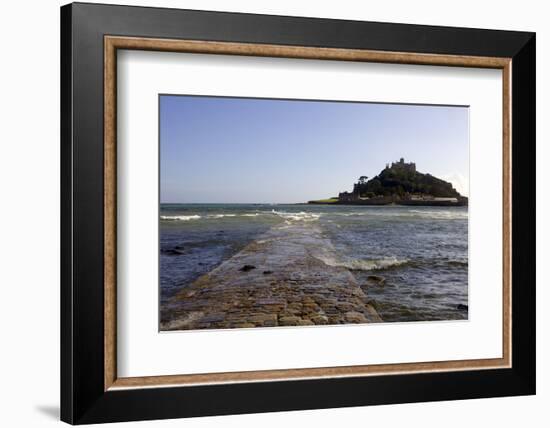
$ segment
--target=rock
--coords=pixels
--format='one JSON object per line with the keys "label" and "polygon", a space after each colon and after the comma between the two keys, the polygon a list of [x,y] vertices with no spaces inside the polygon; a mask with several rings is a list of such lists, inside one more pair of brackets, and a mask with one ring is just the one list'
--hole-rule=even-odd
{"label": "rock", "polygon": [[458,304],[456,308],[456,309],[464,311],[467,311],[468,309],[468,305],[460,304]]}
{"label": "rock", "polygon": [[308,319],[301,319],[298,323],[297,325],[302,326],[314,325],[316,324],[312,321]]}
{"label": "rock", "polygon": [[279,325],[284,326],[296,326],[302,320],[300,317],[296,316],[286,316],[279,318]]}
{"label": "rock", "polygon": [[331,316],[332,315],[337,315],[341,314],[341,312],[336,306],[328,305],[323,305],[322,308],[323,312],[327,315]]}
{"label": "rock", "polygon": [[272,274],[273,272],[269,270],[266,270],[262,272],[264,273],[262,274],[267,275]]}
{"label": "rock", "polygon": [[284,309],[277,312],[279,318],[288,317],[298,316],[297,313],[286,310],[288,309]]}
{"label": "rock", "polygon": [[353,303],[345,302],[340,302],[336,304],[337,309],[340,311],[344,312],[353,311],[355,305],[351,304]]}
{"label": "rock", "polygon": [[175,247],[174,248],[168,249],[162,249],[161,252],[162,254],[174,256],[181,255],[185,253]]}
{"label": "rock", "polygon": [[304,303],[302,307],[304,311],[309,312],[318,312],[320,309],[319,305],[315,303]]}
{"label": "rock", "polygon": [[191,312],[180,318],[162,323],[161,328],[164,330],[178,330],[186,328],[201,318],[205,314],[202,312]]}
{"label": "rock", "polygon": [[328,323],[326,324],[344,324],[346,323],[344,319],[341,315],[336,315],[334,316],[329,316],[328,319]]}
{"label": "rock", "polygon": [[354,311],[350,311],[345,314],[346,321],[353,323],[367,323],[368,321],[366,317],[361,313]]}
{"label": "rock", "polygon": [[276,324],[277,320],[277,315],[275,314],[256,314],[249,317],[249,321],[255,324],[265,325],[267,323],[266,322],[270,324]]}
{"label": "rock", "polygon": [[323,325],[328,323],[329,321],[328,317],[324,315],[315,315],[310,318],[312,322],[313,322],[317,325]]}
{"label": "rock", "polygon": [[282,306],[286,305],[286,301],[284,298],[274,297],[267,297],[265,298],[260,298],[256,300],[255,304],[258,306],[268,306],[272,305],[277,306]]}
{"label": "rock", "polygon": [[251,323],[245,323],[247,322],[243,323],[235,324],[235,328],[254,328],[255,326],[255,324]]}
{"label": "rock", "polygon": [[247,272],[251,270],[256,269],[256,267],[252,265],[248,265],[248,264],[240,268],[240,271]]}
{"label": "rock", "polygon": [[382,287],[386,284],[385,283],[386,279],[382,276],[378,275],[370,275],[367,277],[367,281],[368,285],[376,285]]}
{"label": "rock", "polygon": [[285,312],[290,313],[288,314],[300,316],[304,313],[301,303],[292,302],[292,303],[287,304],[286,307]]}
{"label": "rock", "polygon": [[209,323],[207,324],[224,321],[225,317],[225,313],[213,313],[202,317],[200,320],[201,323]]}
{"label": "rock", "polygon": [[268,320],[264,321],[263,326],[264,327],[274,327],[278,325],[278,322],[276,318],[273,320]]}
{"label": "rock", "polygon": [[366,307],[366,311],[368,315],[369,321],[370,322],[383,322],[383,320],[378,313],[375,307],[374,307],[370,304],[369,303]]}
{"label": "rock", "polygon": [[369,299],[366,303],[367,305],[371,307],[375,310],[379,310],[378,305],[376,301],[372,299]]}

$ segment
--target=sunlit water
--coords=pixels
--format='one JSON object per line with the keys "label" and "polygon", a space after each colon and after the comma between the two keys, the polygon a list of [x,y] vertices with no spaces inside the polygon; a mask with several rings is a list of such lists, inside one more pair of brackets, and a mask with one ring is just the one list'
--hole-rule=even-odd
{"label": "sunlit water", "polygon": [[161,204],[160,223],[160,283],[161,307],[176,293],[201,275],[210,271],[273,226],[285,222],[315,222],[332,242],[339,256],[324,261],[327,265],[347,267],[352,272],[360,285],[374,301],[379,313],[386,322],[467,319],[468,313],[468,207],[416,207],[394,206],[385,207],[317,205],[217,204]]}

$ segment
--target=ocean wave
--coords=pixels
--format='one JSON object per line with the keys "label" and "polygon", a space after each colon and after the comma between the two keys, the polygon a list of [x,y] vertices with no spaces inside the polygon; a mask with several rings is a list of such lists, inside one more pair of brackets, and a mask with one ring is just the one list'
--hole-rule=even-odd
{"label": "ocean wave", "polygon": [[316,258],[329,266],[336,267],[344,267],[350,270],[361,270],[366,271],[377,270],[381,270],[406,264],[410,261],[407,259],[398,259],[395,257],[390,257],[378,259],[357,259],[349,258],[344,260],[340,260],[330,256],[322,255],[315,255]]}
{"label": "ocean wave", "polygon": [[235,217],[238,215],[234,214],[210,214],[212,215],[207,215],[207,218],[212,218],[217,219],[227,217]]}
{"label": "ocean wave", "polygon": [[171,216],[163,215],[165,216],[160,216],[161,220],[176,221],[183,221],[196,220],[201,218],[201,216],[197,215],[175,215]]}
{"label": "ocean wave", "polygon": [[191,215],[160,215],[161,220],[176,221],[185,221],[202,219],[204,220],[228,218],[241,217],[256,217],[260,215],[260,213],[246,213],[242,214],[228,213],[218,213],[220,214],[215,214],[197,215],[199,214]]}
{"label": "ocean wave", "polygon": [[273,209],[271,213],[276,215],[288,221],[315,221],[319,219],[321,215],[314,213],[307,213],[303,211],[295,213],[289,212],[277,211]]}

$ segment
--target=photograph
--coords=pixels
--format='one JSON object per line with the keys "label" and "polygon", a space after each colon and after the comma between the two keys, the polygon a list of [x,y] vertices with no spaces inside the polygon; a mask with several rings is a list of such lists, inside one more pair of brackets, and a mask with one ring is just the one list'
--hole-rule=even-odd
{"label": "photograph", "polygon": [[432,321],[468,321],[468,206],[469,184],[469,106],[433,105],[159,94],[160,205],[159,210],[159,331],[165,331]]}

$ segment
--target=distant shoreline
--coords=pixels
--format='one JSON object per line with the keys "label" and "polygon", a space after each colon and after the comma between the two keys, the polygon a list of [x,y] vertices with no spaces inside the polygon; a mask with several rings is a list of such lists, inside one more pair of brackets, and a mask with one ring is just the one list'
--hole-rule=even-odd
{"label": "distant shoreline", "polygon": [[350,201],[342,202],[338,201],[334,202],[314,201],[307,201],[309,202],[299,205],[327,205],[350,206],[428,206],[435,207],[433,206],[446,207],[457,207],[468,206],[467,203],[447,201],[405,201],[393,202],[363,201],[352,202]]}
{"label": "distant shoreline", "polygon": [[355,206],[384,206],[386,207],[397,206],[467,206],[468,205],[455,202],[441,201],[410,201],[375,203],[365,201],[355,202],[341,202],[337,201],[331,202],[311,200],[313,201],[301,202],[286,202],[276,203],[256,202],[246,203],[238,202],[234,203],[218,202],[161,202],[160,205],[194,205],[198,206],[211,205],[223,206],[224,205],[248,205],[277,206],[281,205],[294,206],[321,205]]}

